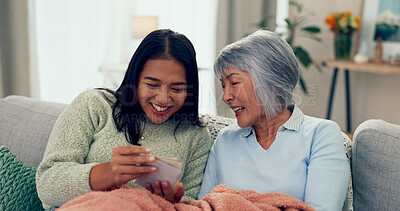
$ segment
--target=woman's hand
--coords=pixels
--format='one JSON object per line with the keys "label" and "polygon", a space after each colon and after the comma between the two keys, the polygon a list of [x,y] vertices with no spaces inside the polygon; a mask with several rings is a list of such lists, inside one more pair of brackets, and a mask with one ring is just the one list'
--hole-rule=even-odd
{"label": "woman's hand", "polygon": [[145,174],[156,171],[156,167],[143,164],[155,162],[155,157],[149,154],[151,150],[146,147],[131,145],[126,146],[121,146],[114,149],[112,157],[110,162],[100,164],[95,166],[92,170],[90,174],[90,183],[92,190],[99,191],[109,190],[124,184],[131,180],[135,179]]}
{"label": "woman's hand", "polygon": [[127,146],[122,146],[115,148],[110,162],[110,172],[112,177],[114,181],[117,185],[124,184],[129,181],[137,178],[147,173],[155,171],[157,167],[144,165],[141,164],[151,163],[155,161],[155,157],[151,155],[146,155],[150,152],[150,148],[132,145]]}
{"label": "woman's hand", "polygon": [[180,182],[176,184],[176,192],[174,193],[173,189],[170,185],[168,181],[163,181],[162,184],[159,180],[155,180],[154,183],[154,189],[153,187],[150,183],[146,183],[146,189],[155,194],[165,198],[167,200],[173,203],[177,203],[180,202],[181,199],[184,194],[184,188],[183,183]]}

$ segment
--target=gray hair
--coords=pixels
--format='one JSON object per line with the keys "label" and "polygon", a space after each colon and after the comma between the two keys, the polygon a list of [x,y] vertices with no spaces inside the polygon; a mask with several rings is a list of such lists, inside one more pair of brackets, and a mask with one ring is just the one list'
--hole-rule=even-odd
{"label": "gray hair", "polygon": [[225,47],[219,54],[215,61],[214,70],[217,77],[221,78],[223,74],[228,72],[228,66],[241,71],[248,73],[253,83],[255,95],[262,104],[268,122],[286,109],[292,102],[292,93],[298,81],[299,75],[298,64],[293,51],[289,44],[281,37],[276,33],[265,30],[259,30],[248,36]]}

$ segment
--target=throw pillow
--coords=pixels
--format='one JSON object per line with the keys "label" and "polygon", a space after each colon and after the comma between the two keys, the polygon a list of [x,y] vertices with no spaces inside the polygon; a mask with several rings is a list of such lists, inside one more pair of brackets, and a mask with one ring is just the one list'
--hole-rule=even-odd
{"label": "throw pillow", "polygon": [[42,204],[37,194],[36,185],[35,180],[36,168],[27,166],[20,161],[17,156],[11,153],[8,148],[4,146],[0,146],[0,210],[43,210]]}

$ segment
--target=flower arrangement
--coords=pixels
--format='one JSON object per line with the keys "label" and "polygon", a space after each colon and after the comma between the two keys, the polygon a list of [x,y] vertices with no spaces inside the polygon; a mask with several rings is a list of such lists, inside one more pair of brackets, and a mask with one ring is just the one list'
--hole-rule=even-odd
{"label": "flower arrangement", "polygon": [[351,11],[344,11],[346,12],[341,12],[331,13],[325,20],[325,21],[330,27],[331,31],[332,31],[336,34],[351,34],[356,31],[360,29],[361,21],[359,17],[352,15]]}

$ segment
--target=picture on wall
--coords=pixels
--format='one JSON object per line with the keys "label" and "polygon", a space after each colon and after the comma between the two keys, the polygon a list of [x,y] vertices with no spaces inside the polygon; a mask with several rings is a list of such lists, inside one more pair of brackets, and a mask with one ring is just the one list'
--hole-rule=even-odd
{"label": "picture on wall", "polygon": [[377,37],[382,37],[383,53],[383,57],[384,61],[388,60],[390,56],[400,55],[400,0],[362,0],[363,9],[363,13],[361,23],[361,29],[358,50],[359,53],[366,55],[370,58],[374,58],[375,47],[376,43]]}
{"label": "picture on wall", "polygon": [[383,42],[384,41],[400,42],[400,4],[399,0],[380,0],[378,8],[378,15],[376,21],[375,28],[374,41],[377,37],[381,37]]}

